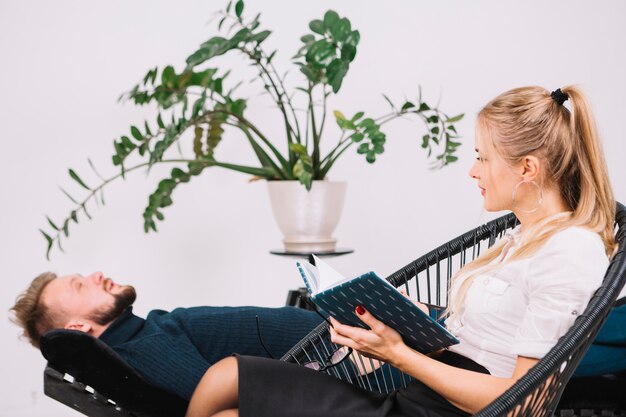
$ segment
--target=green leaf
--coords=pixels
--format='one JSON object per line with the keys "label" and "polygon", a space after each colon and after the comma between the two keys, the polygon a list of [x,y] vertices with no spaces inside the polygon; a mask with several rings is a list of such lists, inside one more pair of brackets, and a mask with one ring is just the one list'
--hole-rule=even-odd
{"label": "green leaf", "polygon": [[54,242],[52,238],[42,230],[40,228],[39,230],[42,234],[46,240],[48,245],[47,248],[46,256],[49,261],[49,255]]}
{"label": "green leaf", "polygon": [[[315,70],[309,66],[303,66],[305,65],[301,66],[300,70],[307,78],[307,79],[313,83],[317,83],[320,73],[316,70]],[[304,92],[308,92],[305,89]]]}
{"label": "green leaf", "polygon": [[374,128],[377,126],[375,122],[372,118],[366,118],[359,122],[359,126],[366,129],[370,128]]}
{"label": "green leaf", "polygon": [[335,110],[334,109],[333,114],[337,120],[346,120],[346,118],[344,114],[340,111],[339,110]]}
{"label": "green leaf", "polygon": [[303,156],[308,155],[307,149],[303,144],[297,143],[290,143],[289,146],[289,150],[299,156]]}
{"label": "green leaf", "polygon": [[46,217],[46,218],[51,227],[55,230],[58,231],[60,230],[58,226],[47,216]]}
{"label": "green leaf", "polygon": [[244,9],[244,3],[242,0],[238,0],[235,5],[235,13],[238,18],[241,18],[242,13]]}
{"label": "green leaf", "polygon": [[422,142],[421,147],[425,149],[428,148],[429,144],[429,142],[430,136],[427,134],[422,136]]}
{"label": "green leaf", "polygon": [[122,145],[125,149],[125,153],[126,153],[135,149],[136,147],[136,145],[130,141],[130,139],[126,136],[122,136],[121,139],[121,143]]}
{"label": "green leaf", "polygon": [[341,59],[349,62],[353,61],[356,55],[356,47],[353,46],[349,44],[344,44],[341,49]]}
{"label": "green leaf", "polygon": [[360,142],[364,137],[365,136],[361,133],[357,132],[358,133],[354,133],[351,137],[351,140],[356,143]]}
{"label": "green leaf", "polygon": [[218,31],[222,29],[221,28],[227,17],[228,16],[225,16],[221,19],[220,20],[218,24]]}
{"label": "green leaf", "polygon": [[204,107],[206,99],[206,90],[205,90],[199,99],[194,102],[192,109],[192,118],[194,118],[198,116],[198,115]]}
{"label": "green leaf", "polygon": [[346,38],[350,35],[351,31],[351,25],[349,19],[344,18],[337,20],[333,25],[327,25],[329,28],[332,36],[335,41],[340,42],[344,42]]}
{"label": "green leaf", "polygon": [[146,133],[146,135],[151,136],[152,136],[152,133],[150,129],[147,121],[145,121],[144,124],[145,129]]}
{"label": "green leaf", "polygon": [[228,109],[234,114],[238,116],[243,117],[244,110],[246,109],[247,105],[247,101],[243,99],[238,99],[228,104]]}
{"label": "green leaf", "polygon": [[357,112],[353,117],[351,120],[354,122],[356,122],[356,121],[364,116],[364,112]]}
{"label": "green leaf", "polygon": [[464,114],[460,114],[451,118],[446,119],[445,122],[448,123],[454,123],[460,121],[464,116]]}
{"label": "green leaf", "polygon": [[162,83],[165,87],[170,88],[174,88],[176,85],[176,81],[177,77],[174,68],[171,66],[167,66],[163,71],[161,75]]}
{"label": "green leaf", "polygon": [[369,163],[374,163],[376,159],[376,154],[373,152],[368,152],[366,155],[366,161]]}
{"label": "green leaf", "polygon": [[261,13],[257,13],[257,14],[249,25],[249,26],[251,30],[255,30],[260,24],[259,20],[261,15]]}
{"label": "green leaf", "polygon": [[298,160],[294,166],[293,171],[293,175],[297,178],[299,178],[302,174],[304,171],[304,165],[301,159],[298,159]]}
{"label": "green leaf", "polygon": [[86,189],[91,191],[91,188],[86,185],[79,176],[75,173],[73,169],[69,169],[69,173],[70,177],[76,181],[79,184]]}
{"label": "green leaf", "polygon": [[411,102],[408,101],[404,103],[401,108],[401,111],[405,111],[409,109],[413,108],[416,106]]}
{"label": "green leaf", "polygon": [[304,185],[308,192],[309,191],[311,190],[313,177],[312,173],[311,173],[307,171],[303,171],[303,172],[299,177],[299,181]]}
{"label": "green leaf", "polygon": [[419,111],[421,112],[429,110],[431,110],[427,103],[421,102],[423,103],[420,103]]}
{"label": "green leaf", "polygon": [[367,143],[363,143],[358,146],[357,151],[358,154],[364,154],[368,152],[369,152],[369,144]]}
{"label": "green leaf", "polygon": [[312,65],[316,68],[323,68],[329,65],[336,56],[336,50],[334,46],[325,39],[321,39],[323,40],[316,41],[309,49],[306,55],[306,61]]}
{"label": "green leaf", "polygon": [[347,62],[340,59],[335,59],[328,65],[327,72],[328,81],[332,88],[334,93],[337,93],[341,87],[344,78],[348,71],[349,67]]}
{"label": "green leaf", "polygon": [[332,10],[328,10],[325,14],[323,20],[325,27],[331,30],[332,33],[332,31],[334,26],[339,22],[340,18],[338,14],[334,11]]}
{"label": "green leaf", "polygon": [[66,237],[69,237],[69,220],[71,219],[66,219],[62,228],[63,232]]}
{"label": "green leaf", "polygon": [[188,67],[192,67],[200,64],[212,58],[223,54],[237,46],[235,45],[231,45],[228,40],[222,37],[216,36],[203,43],[198,50],[188,57],[186,60]]}
{"label": "green leaf", "polygon": [[309,27],[312,31],[321,35],[324,35],[325,33],[326,28],[323,21],[319,20],[314,20],[309,23]]}
{"label": "green leaf", "polygon": [[315,36],[310,34],[309,34],[302,36],[300,39],[303,43],[308,44],[313,43],[315,40]]}
{"label": "green leaf", "polygon": [[346,38],[344,42],[344,43],[352,46],[356,48],[360,40],[360,33],[357,31],[352,31]]}
{"label": "green leaf", "polygon": [[165,126],[162,119],[160,112],[157,117],[157,123],[159,127],[159,128],[164,129],[165,127]]}
{"label": "green leaf", "polygon": [[384,94],[383,93],[383,97],[391,107],[394,112],[396,111],[395,105],[393,103],[389,97]]}
{"label": "green leaf", "polygon": [[63,189],[64,188],[59,187],[62,192],[75,204],[79,204],[68,192]]}
{"label": "green leaf", "polygon": [[272,33],[270,30],[265,30],[254,35],[251,39],[253,41],[255,41],[260,44],[261,43]]}
{"label": "green leaf", "polygon": [[173,168],[171,172],[171,177],[178,180],[185,178],[187,175],[182,169],[178,168]]}

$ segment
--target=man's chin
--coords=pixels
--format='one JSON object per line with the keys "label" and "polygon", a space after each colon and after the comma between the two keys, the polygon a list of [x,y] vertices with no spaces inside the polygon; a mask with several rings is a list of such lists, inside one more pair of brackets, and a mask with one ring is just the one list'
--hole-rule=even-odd
{"label": "man's chin", "polygon": [[119,286],[119,292],[114,293],[110,293],[114,298],[113,306],[105,311],[100,311],[95,313],[92,318],[93,321],[101,325],[108,325],[116,319],[133,304],[136,299],[136,292],[133,286],[127,285],[125,286]]}

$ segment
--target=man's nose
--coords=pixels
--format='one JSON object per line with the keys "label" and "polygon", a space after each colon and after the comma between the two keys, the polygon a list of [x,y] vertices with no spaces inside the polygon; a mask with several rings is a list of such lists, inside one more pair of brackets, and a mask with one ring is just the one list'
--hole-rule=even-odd
{"label": "man's nose", "polygon": [[92,273],[89,278],[93,283],[97,285],[101,284],[103,279],[104,279],[104,275],[101,271],[97,271],[93,273]]}

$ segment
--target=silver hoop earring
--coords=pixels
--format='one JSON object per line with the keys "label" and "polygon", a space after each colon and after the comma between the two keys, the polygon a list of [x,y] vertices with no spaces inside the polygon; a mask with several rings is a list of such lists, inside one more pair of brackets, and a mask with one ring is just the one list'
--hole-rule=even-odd
{"label": "silver hoop earring", "polygon": [[539,193],[539,200],[536,206],[536,207],[531,210],[526,210],[519,208],[517,208],[518,210],[528,214],[528,213],[532,213],[536,211],[540,206],[542,202],[543,196],[542,190],[540,186],[534,181],[520,181],[515,187],[512,193],[512,202],[514,209],[516,205],[515,198],[515,196],[518,189],[522,184],[530,184],[534,185],[537,189]]}

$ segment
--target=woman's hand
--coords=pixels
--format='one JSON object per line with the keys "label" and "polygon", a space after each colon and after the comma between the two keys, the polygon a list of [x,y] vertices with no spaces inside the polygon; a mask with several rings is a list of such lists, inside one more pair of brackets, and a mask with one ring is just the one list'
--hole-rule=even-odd
{"label": "woman's hand", "polygon": [[399,292],[411,301],[426,314],[428,315],[430,314],[428,306],[415,300],[411,299],[407,293],[403,290],[399,290]]}
{"label": "woman's hand", "polygon": [[363,308],[360,305],[356,310],[358,318],[365,323],[371,330],[369,330],[342,324],[331,317],[331,321],[333,325],[330,329],[331,338],[332,342],[338,344],[350,347],[364,355],[371,358],[394,364],[394,360],[403,349],[408,349],[398,332],[378,320]]}

